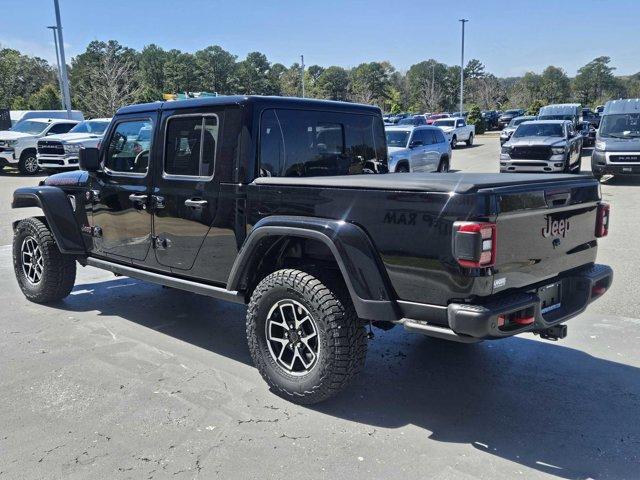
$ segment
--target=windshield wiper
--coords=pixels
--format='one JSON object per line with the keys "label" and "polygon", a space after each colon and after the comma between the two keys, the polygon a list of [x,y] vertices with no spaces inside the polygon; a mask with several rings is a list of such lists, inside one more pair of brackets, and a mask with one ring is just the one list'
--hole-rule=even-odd
{"label": "windshield wiper", "polygon": [[630,135],[628,135],[612,133],[608,136],[615,138],[624,139],[631,138]]}

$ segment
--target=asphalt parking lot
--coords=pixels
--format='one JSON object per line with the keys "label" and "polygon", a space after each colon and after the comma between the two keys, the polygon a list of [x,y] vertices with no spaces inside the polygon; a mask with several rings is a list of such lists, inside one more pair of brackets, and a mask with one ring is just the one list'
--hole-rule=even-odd
{"label": "asphalt parking lot", "polygon": [[[452,344],[405,333],[399,328],[377,334],[371,343],[365,372],[341,397],[311,408],[294,405],[271,394],[251,363],[245,339],[243,307],[108,274],[92,268],[80,268],[73,295],[56,305],[42,306],[26,302],[13,279],[10,221],[29,215],[28,211],[10,210],[11,191],[18,186],[36,184],[39,178],[2,172],[0,180],[0,478],[94,478],[259,479],[295,477],[301,479],[373,478],[508,479],[516,478],[617,479],[640,477],[640,294],[640,243],[634,240],[640,233],[640,180],[613,179],[603,182],[603,197],[612,204],[610,235],[600,243],[599,261],[615,268],[614,286],[582,316],[569,321],[569,338],[554,344],[531,335],[473,345]],[[451,168],[463,171],[498,171],[499,139],[494,135],[476,138],[476,146],[455,150]]]}

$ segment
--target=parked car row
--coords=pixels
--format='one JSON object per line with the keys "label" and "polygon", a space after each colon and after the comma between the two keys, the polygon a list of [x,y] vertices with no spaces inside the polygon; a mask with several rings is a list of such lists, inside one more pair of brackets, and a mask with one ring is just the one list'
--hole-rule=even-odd
{"label": "parked car row", "polygon": [[17,167],[22,174],[31,175],[37,173],[41,168],[52,169],[78,168],[79,150],[83,147],[96,147],[101,140],[111,120],[107,118],[85,120],[82,112],[72,111],[69,119],[67,111],[62,110],[56,111],[11,111],[11,127],[7,130],[0,131],[0,170],[6,167]]}

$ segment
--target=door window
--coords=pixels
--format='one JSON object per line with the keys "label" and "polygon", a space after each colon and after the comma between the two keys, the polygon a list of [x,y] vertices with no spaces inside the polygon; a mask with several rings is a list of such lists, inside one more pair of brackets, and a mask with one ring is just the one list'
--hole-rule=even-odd
{"label": "door window", "polygon": [[213,177],[218,137],[219,124],[217,116],[193,116],[177,116],[169,119],[167,125],[165,150],[164,171],[166,175],[175,176],[201,178],[209,178]]}
{"label": "door window", "polygon": [[427,145],[428,143],[427,131],[423,129],[418,129],[414,131],[411,143],[416,146],[419,145]]}
{"label": "door window", "polygon": [[125,121],[118,123],[110,138],[108,145],[105,162],[105,170],[115,173],[144,176],[148,170],[149,155],[152,139],[152,123],[150,119],[138,120]]}
{"label": "door window", "polygon": [[47,133],[47,135],[61,134],[69,132],[76,124],[74,123],[57,123],[52,126]]}

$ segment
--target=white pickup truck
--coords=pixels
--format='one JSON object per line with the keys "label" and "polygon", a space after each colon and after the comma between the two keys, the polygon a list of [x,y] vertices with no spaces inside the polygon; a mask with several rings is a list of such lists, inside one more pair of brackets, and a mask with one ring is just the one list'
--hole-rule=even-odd
{"label": "white pickup truck", "polygon": [[68,133],[46,137],[37,141],[37,157],[39,168],[52,170],[74,168],[78,168],[79,158],[79,152],[81,148],[94,148],[98,147],[112,118],[97,118],[99,119],[85,120],[79,123],[71,129]]}
{"label": "white pickup truck", "polygon": [[467,146],[473,145],[475,134],[475,125],[468,125],[463,117],[453,117],[451,118],[445,118],[434,121],[433,125],[442,129],[448,139],[451,143],[451,147],[455,149],[459,142],[465,142]]}
{"label": "white pickup truck", "polygon": [[37,173],[39,169],[37,159],[36,142],[43,137],[67,133],[79,122],[74,120],[51,118],[31,118],[17,122],[10,130],[0,131],[0,170],[7,166],[17,166],[22,174],[31,175]]}

